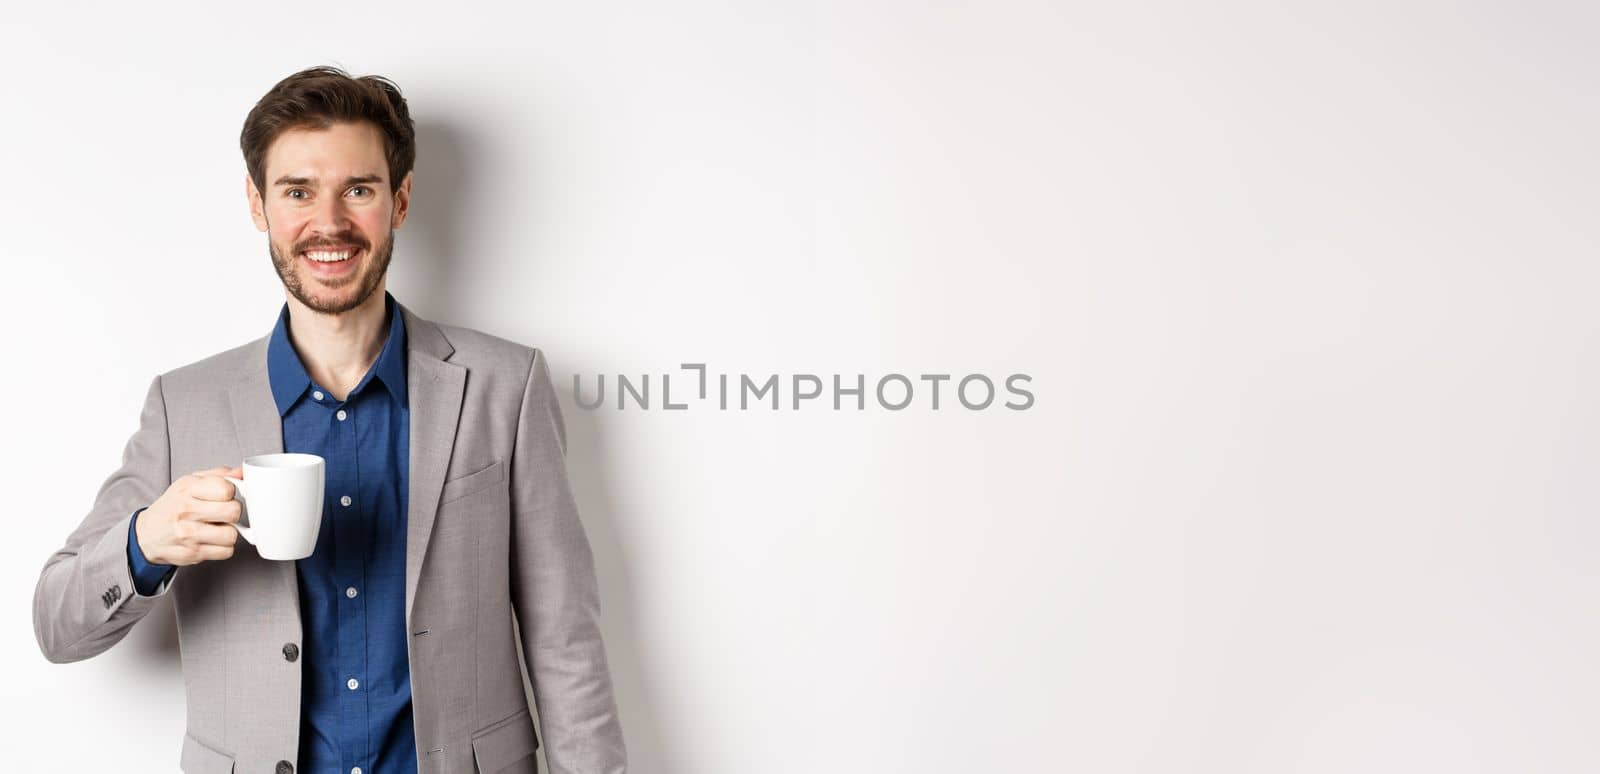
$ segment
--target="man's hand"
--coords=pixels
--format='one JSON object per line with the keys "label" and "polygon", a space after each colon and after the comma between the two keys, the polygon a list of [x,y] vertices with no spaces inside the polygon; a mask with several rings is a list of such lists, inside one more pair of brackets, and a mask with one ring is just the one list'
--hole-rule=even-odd
{"label": "man's hand", "polygon": [[234,526],[241,517],[241,504],[233,499],[236,487],[223,476],[242,478],[242,468],[219,467],[189,474],[174,481],[158,499],[138,516],[135,528],[139,548],[151,563],[186,566],[209,560],[222,560],[232,556],[238,533]]}

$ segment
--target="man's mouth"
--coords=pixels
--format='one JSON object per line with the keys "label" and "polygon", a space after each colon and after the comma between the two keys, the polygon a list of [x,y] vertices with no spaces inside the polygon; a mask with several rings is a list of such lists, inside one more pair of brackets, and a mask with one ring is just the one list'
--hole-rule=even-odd
{"label": "man's mouth", "polygon": [[320,263],[335,263],[347,260],[359,252],[361,248],[353,247],[343,247],[341,248],[320,248],[302,251],[301,255],[312,261]]}
{"label": "man's mouth", "polygon": [[353,245],[346,245],[335,248],[322,247],[299,250],[299,256],[306,261],[304,272],[327,283],[340,283],[350,277],[355,277],[355,271],[366,253],[366,249]]}

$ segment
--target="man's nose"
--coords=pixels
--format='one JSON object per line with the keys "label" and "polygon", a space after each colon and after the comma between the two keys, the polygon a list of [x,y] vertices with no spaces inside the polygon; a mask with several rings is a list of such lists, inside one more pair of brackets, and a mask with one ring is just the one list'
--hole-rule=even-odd
{"label": "man's nose", "polygon": [[335,234],[348,230],[351,223],[347,209],[341,197],[325,197],[315,205],[308,226],[314,231],[326,234]]}

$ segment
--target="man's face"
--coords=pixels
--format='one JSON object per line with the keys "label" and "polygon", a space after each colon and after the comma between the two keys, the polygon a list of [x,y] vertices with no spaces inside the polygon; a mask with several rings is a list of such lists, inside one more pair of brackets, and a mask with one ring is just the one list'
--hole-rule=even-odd
{"label": "man's face", "polygon": [[393,235],[407,215],[411,178],[408,173],[399,190],[391,191],[383,137],[375,125],[362,123],[336,123],[326,129],[286,129],[277,136],[267,150],[264,169],[265,191],[259,191],[247,174],[247,191],[256,228],[268,234],[269,251],[275,268],[289,293],[310,309],[327,314],[339,314],[358,307],[383,286],[393,247]]}

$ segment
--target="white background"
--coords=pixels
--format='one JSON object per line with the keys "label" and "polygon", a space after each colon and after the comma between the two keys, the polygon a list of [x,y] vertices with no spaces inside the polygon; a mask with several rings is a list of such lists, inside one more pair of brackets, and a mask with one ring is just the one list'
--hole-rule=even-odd
{"label": "white background", "polygon": [[[420,131],[413,218],[398,235],[391,289],[424,316],[486,330],[546,350],[567,409],[572,474],[601,575],[605,632],[635,774],[1079,772],[1592,772],[1600,768],[1596,606],[1597,310],[1596,12],[1591,4],[923,2],[305,5],[33,7],[0,19],[0,123],[5,551],[0,612],[4,769],[29,772],[176,771],[185,708],[170,611],[162,608],[107,654],[72,666],[45,663],[30,631],[31,594],[41,566],[88,510],[99,482],[116,467],[151,376],[267,333],[283,295],[246,208],[237,133],[252,103],[283,75],[319,63],[390,76],[404,88]],[[1031,373],[1032,410],[832,411],[826,399],[799,411],[578,411],[571,375],[660,373],[697,360],[718,373]]]}

